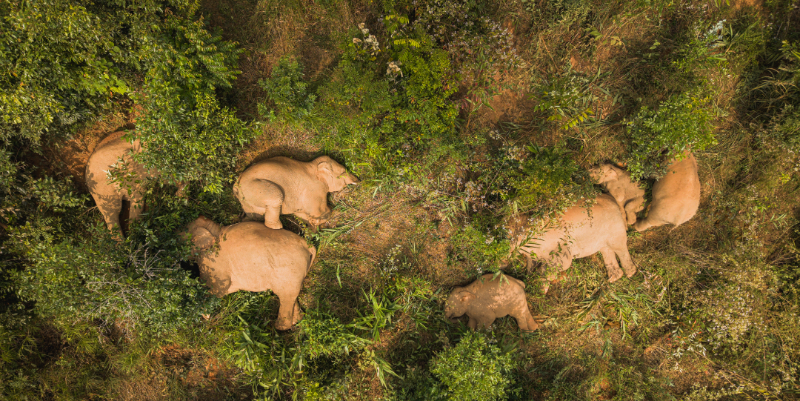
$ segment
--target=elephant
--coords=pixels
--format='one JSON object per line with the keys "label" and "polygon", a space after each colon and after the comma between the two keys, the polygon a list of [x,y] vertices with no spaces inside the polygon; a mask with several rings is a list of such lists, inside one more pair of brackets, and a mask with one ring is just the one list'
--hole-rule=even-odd
{"label": "elephant", "polygon": [[[609,282],[614,282],[623,276],[623,271],[628,278],[636,274],[636,268],[630,256],[627,246],[626,224],[619,206],[614,198],[607,194],[600,194],[588,209],[584,203],[571,207],[555,222],[557,226],[547,230],[538,238],[523,237],[518,239],[516,250],[525,257],[528,270],[533,266],[531,254],[557,270],[548,272],[543,290],[547,292],[550,282],[555,281],[561,271],[565,271],[571,266],[573,259],[587,257],[600,251],[609,275]],[[622,272],[617,261],[618,256],[622,267]]]}
{"label": "elephant", "polygon": [[515,318],[520,329],[528,332],[536,330],[540,327],[534,320],[529,310],[524,290],[525,284],[518,279],[505,275],[495,278],[493,274],[485,274],[478,279],[465,287],[456,287],[448,298],[445,304],[445,316],[453,322],[455,318],[466,314],[469,318],[468,327],[474,330],[478,328],[488,328],[498,318],[509,315]]}
{"label": "elephant", "polygon": [[611,163],[605,163],[589,170],[590,176],[608,192],[618,203],[627,225],[633,225],[636,221],[636,213],[643,209],[645,191],[639,187],[638,183],[632,182],[630,174]]}
{"label": "elephant", "polygon": [[697,163],[693,154],[689,151],[685,151],[682,158],[675,158],[667,168],[666,174],[654,183],[652,190],[652,198],[646,218],[637,222],[634,227],[637,231],[642,232],[650,228],[666,224],[672,224],[676,227],[691,219],[696,213],[699,207],[701,192]]}
{"label": "elephant", "polygon": [[223,227],[209,219],[201,216],[186,227],[200,268],[200,276],[215,296],[220,297],[241,290],[255,292],[270,290],[281,300],[275,328],[279,330],[289,330],[302,318],[302,312],[297,301],[304,279],[315,259],[317,249],[308,245],[304,239],[290,231],[270,229],[259,222],[243,222],[229,226]]}
{"label": "elephant", "polygon": [[242,173],[234,187],[234,194],[241,204],[248,218],[255,220],[264,220],[264,226],[275,229],[281,229],[282,225],[279,218],[280,214],[293,214],[305,221],[315,228],[326,221],[331,211],[327,203],[327,193],[343,190],[346,185],[358,184],[359,180],[347,171],[343,166],[327,156],[321,156],[310,162],[301,162],[285,157],[275,157],[251,166]]}
{"label": "elephant", "polygon": [[[116,227],[120,227],[120,214],[124,200],[130,202],[129,222],[135,220],[140,216],[143,208],[144,179],[155,176],[131,159],[132,155],[141,151],[141,146],[138,139],[130,143],[123,138],[126,132],[120,131],[111,134],[99,143],[88,160],[85,174],[86,184],[102,215],[109,230],[113,232]],[[122,186],[111,181],[108,176],[108,172],[121,158],[127,169],[126,173],[133,173],[136,177],[131,180],[126,180]]]}

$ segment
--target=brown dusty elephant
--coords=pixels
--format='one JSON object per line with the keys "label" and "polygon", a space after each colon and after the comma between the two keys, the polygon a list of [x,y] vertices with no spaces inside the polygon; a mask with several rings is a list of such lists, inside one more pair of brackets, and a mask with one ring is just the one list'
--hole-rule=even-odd
{"label": "brown dusty elephant", "polygon": [[676,227],[691,219],[697,212],[700,202],[701,190],[696,159],[691,152],[686,151],[683,158],[673,161],[667,168],[666,174],[654,184],[652,191],[652,198],[646,218],[637,222],[633,227],[640,232],[650,228],[666,224],[672,224]]}
{"label": "brown dusty elephant", "polygon": [[488,328],[496,319],[509,315],[515,318],[519,327],[523,331],[534,331],[540,327],[534,320],[529,310],[524,290],[525,284],[521,281],[509,276],[497,277],[493,278],[494,274],[484,274],[481,278],[464,287],[456,287],[448,298],[445,305],[445,316],[452,321],[456,318],[465,314],[470,317],[468,325],[471,329],[482,328]]}
{"label": "brown dusty elephant", "polygon": [[297,301],[304,279],[312,264],[316,254],[315,248],[308,245],[303,238],[287,230],[273,230],[258,222],[245,222],[223,227],[204,217],[200,217],[189,225],[187,231],[191,236],[194,251],[197,253],[201,279],[208,285],[214,295],[220,297],[240,290],[256,292],[271,290],[280,299],[279,316],[274,326],[279,330],[288,330],[302,318],[302,312]]}
{"label": "brown dusty elephant", "polygon": [[302,162],[283,157],[277,157],[252,165],[242,173],[234,188],[234,194],[241,204],[248,218],[259,220],[263,219],[266,226],[275,229],[283,228],[278,216],[282,214],[293,214],[315,227],[326,221],[331,211],[327,203],[327,193],[341,191],[346,185],[359,183],[358,179],[346,171],[343,166],[327,156],[321,156],[310,162]]}
{"label": "brown dusty elephant", "polygon": [[[560,272],[566,270],[571,266],[573,259],[587,257],[600,252],[607,270],[610,282],[614,282],[623,276],[623,271],[628,278],[636,274],[636,268],[630,256],[627,246],[626,225],[618,204],[611,195],[603,194],[596,198],[595,203],[589,208],[582,204],[571,207],[555,222],[557,226],[546,231],[539,238],[519,238],[516,249],[526,258],[528,269],[532,267],[532,255],[558,270],[548,269],[544,291],[548,289],[549,283],[555,280]],[[620,264],[616,261],[619,256]]]}
{"label": "brown dusty elephant", "polygon": [[633,225],[636,221],[636,213],[643,209],[645,191],[639,187],[638,183],[632,182],[630,175],[624,170],[610,163],[605,163],[589,170],[591,177],[607,191],[618,203],[627,225]]}
{"label": "brown dusty elephant", "polygon": [[[144,179],[153,176],[140,165],[132,160],[131,156],[142,150],[138,139],[132,143],[123,139],[124,131],[119,131],[111,134],[100,142],[88,159],[85,176],[87,186],[99,209],[108,227],[112,232],[120,223],[120,214],[124,200],[130,202],[129,222],[139,218],[143,208],[143,202]],[[131,180],[126,180],[122,186],[111,181],[108,176],[108,172],[121,158],[124,162],[128,173],[135,173],[135,178]]]}

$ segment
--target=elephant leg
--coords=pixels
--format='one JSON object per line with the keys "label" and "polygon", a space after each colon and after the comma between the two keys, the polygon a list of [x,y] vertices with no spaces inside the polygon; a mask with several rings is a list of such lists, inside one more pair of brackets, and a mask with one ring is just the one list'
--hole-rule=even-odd
{"label": "elephant leg", "polygon": [[128,229],[130,229],[130,224],[138,219],[141,215],[144,209],[144,201],[142,196],[136,196],[131,198],[130,203],[130,207],[128,219]]}
{"label": "elephant leg", "polygon": [[625,208],[622,203],[618,203],[622,218],[626,223],[626,224],[630,224],[632,223],[628,223],[627,218],[628,218],[627,215]]}
{"label": "elephant leg", "polygon": [[495,319],[494,315],[490,315],[491,312],[485,310],[485,312],[474,317],[470,316],[470,321],[475,320],[477,330],[478,329],[488,329],[493,323]]}
{"label": "elephant leg", "polygon": [[296,325],[303,317],[303,313],[298,302],[295,300],[292,317],[292,326]]}
{"label": "elephant leg", "polygon": [[612,249],[619,259],[622,268],[625,274],[628,278],[632,277],[637,271],[636,265],[634,264],[630,255],[626,244],[621,245],[623,246],[618,246]]}
{"label": "elephant leg", "polygon": [[537,330],[539,327],[531,315],[526,305],[524,310],[517,313],[514,316],[521,331],[530,332]]}
{"label": "elephant leg", "polygon": [[281,229],[282,225],[280,218],[281,209],[285,195],[283,189],[278,185],[268,181],[262,181],[263,185],[260,199],[263,199],[265,210],[264,214],[265,220],[265,225],[270,228],[277,229]]}
{"label": "elephant leg", "polygon": [[245,211],[250,218],[258,218],[263,214],[265,226],[275,229],[282,229],[282,224],[280,221],[281,208],[285,197],[284,190],[278,185],[270,181],[264,180],[254,180],[246,184],[248,188],[247,197],[240,200]]}
{"label": "elephant leg", "polygon": [[623,273],[617,261],[616,256],[614,252],[611,248],[604,248],[600,250],[600,252],[603,258],[605,266],[606,266],[609,278],[609,282],[613,283],[623,276]]}
{"label": "elephant leg", "polygon": [[122,208],[122,203],[123,201],[122,196],[105,196],[93,194],[92,195],[105,221],[109,231],[114,232],[116,229],[121,231],[120,220],[120,215]]}
{"label": "elephant leg", "polygon": [[476,330],[477,326],[477,320],[474,318],[470,316],[469,318],[468,327],[473,330]]}
{"label": "elephant leg", "polygon": [[280,304],[278,316],[275,326],[277,330],[288,330],[292,328],[295,308],[299,308],[296,300],[297,296],[292,297],[285,294],[279,296]]}
{"label": "elephant leg", "polygon": [[626,225],[631,225],[635,224],[637,220],[636,213],[643,209],[642,206],[644,202],[644,198],[637,198],[630,201],[625,205],[624,210],[624,214],[626,221]]}

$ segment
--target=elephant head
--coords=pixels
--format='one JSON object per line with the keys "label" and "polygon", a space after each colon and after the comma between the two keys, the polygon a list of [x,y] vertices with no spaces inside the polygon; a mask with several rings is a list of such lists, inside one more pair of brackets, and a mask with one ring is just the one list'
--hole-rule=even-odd
{"label": "elephant head", "polygon": [[469,308],[470,304],[475,299],[475,294],[474,294],[466,288],[461,287],[455,289],[448,298],[445,304],[445,317],[451,321],[455,321],[457,317],[464,315]]}
{"label": "elephant head", "polygon": [[191,240],[193,244],[193,250],[198,253],[206,250],[215,244],[221,232],[221,228],[218,224],[203,216],[201,216],[187,226],[186,234],[190,235]]}
{"label": "elephant head", "polygon": [[327,156],[321,156],[312,161],[312,166],[316,166],[316,178],[327,184],[329,192],[334,192],[341,191],[345,186],[359,183],[359,180],[353,175],[347,172],[344,166]]}
{"label": "elephant head", "polygon": [[621,177],[619,177],[619,169],[611,163],[604,163],[599,166],[589,169],[590,176],[593,180],[599,184],[603,184],[612,181],[616,180]]}

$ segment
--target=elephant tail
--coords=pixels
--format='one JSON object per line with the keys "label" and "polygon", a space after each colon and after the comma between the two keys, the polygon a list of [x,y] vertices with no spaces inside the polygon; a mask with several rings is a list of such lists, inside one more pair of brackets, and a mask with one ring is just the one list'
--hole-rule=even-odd
{"label": "elephant tail", "polygon": [[314,246],[309,246],[308,249],[311,255],[310,261],[308,267],[309,271],[314,262],[316,257],[316,250]]}

